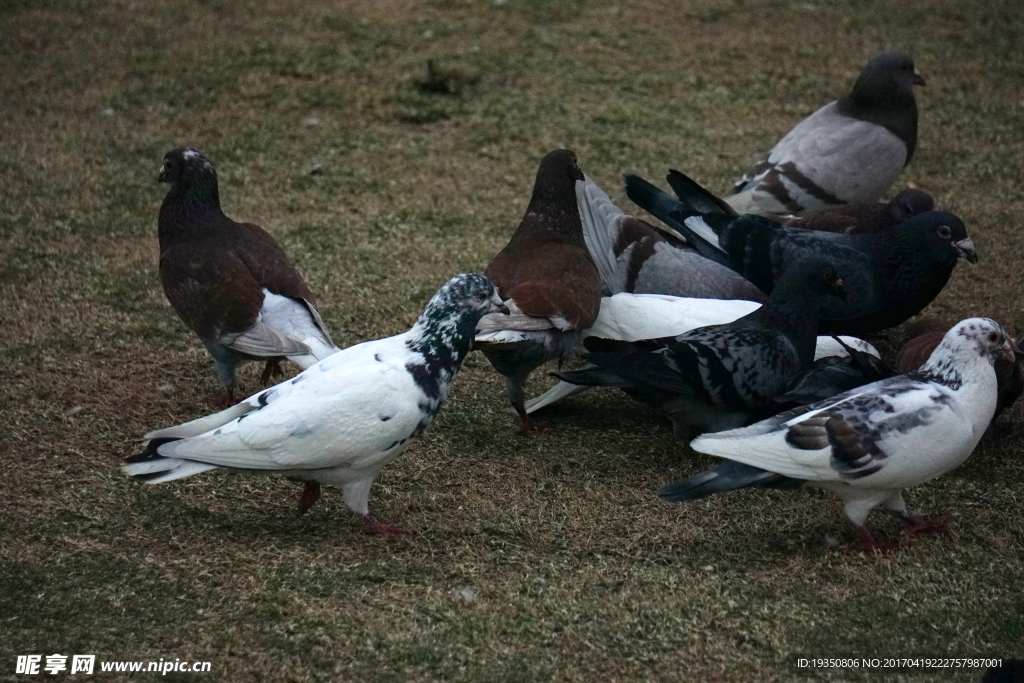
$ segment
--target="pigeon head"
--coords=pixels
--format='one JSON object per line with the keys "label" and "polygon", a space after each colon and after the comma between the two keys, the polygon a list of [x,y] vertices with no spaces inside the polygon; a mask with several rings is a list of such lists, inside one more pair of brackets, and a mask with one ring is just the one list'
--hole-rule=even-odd
{"label": "pigeon head", "polygon": [[949,376],[955,364],[961,365],[979,357],[991,366],[1000,361],[1014,363],[1016,359],[1014,344],[1011,338],[1000,324],[990,318],[971,318],[962,321],[948,331],[922,368],[923,373]]}
{"label": "pigeon head", "polygon": [[168,199],[173,197],[194,204],[212,204],[219,207],[219,196],[216,172],[211,162],[197,150],[190,148],[179,148],[166,153],[157,181],[171,183],[171,190],[168,195]]}
{"label": "pigeon head", "polygon": [[956,216],[947,212],[937,211],[930,211],[918,215],[904,222],[896,232],[897,238],[907,241],[909,250],[924,251],[932,255],[934,263],[946,262],[952,267],[960,257],[972,263],[978,263],[978,255],[962,221]]}
{"label": "pigeon head", "polygon": [[888,204],[888,212],[894,223],[898,224],[913,217],[934,210],[934,200],[928,192],[915,188],[908,188],[898,193]]}
{"label": "pigeon head", "polygon": [[413,337],[435,343],[442,343],[449,346],[457,346],[465,341],[467,351],[480,318],[490,313],[497,312],[508,314],[509,310],[499,296],[492,282],[486,277],[476,274],[461,274],[450,279],[431,299],[413,329]]}
{"label": "pigeon head", "polygon": [[847,295],[842,280],[834,267],[826,261],[819,259],[804,259],[787,268],[773,289],[770,298],[787,300],[798,299],[804,299],[808,297],[821,298],[832,296],[845,300]]}
{"label": "pigeon head", "polygon": [[877,100],[898,93],[906,97],[913,98],[913,86],[924,85],[925,81],[916,68],[910,55],[899,51],[891,51],[878,54],[864,67],[855,84],[850,96],[855,100]]}
{"label": "pigeon head", "polygon": [[549,202],[553,201],[559,202],[570,196],[575,202],[575,182],[584,180],[584,176],[580,168],[575,153],[567,149],[560,149],[549,152],[542,158],[536,177],[531,205],[539,200]]}
{"label": "pigeon head", "polygon": [[445,307],[462,312],[466,315],[480,317],[496,311],[508,315],[510,310],[502,301],[493,284],[489,279],[481,275],[471,273],[455,276],[444,285],[432,301],[445,302]]}

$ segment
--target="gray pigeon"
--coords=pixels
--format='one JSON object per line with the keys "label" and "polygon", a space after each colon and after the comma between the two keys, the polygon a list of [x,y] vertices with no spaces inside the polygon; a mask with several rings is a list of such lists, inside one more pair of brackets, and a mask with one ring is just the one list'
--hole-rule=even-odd
{"label": "gray pigeon", "polygon": [[786,390],[792,380],[814,360],[819,312],[825,299],[844,295],[842,282],[832,267],[819,260],[799,262],[783,275],[767,302],[755,311],[730,323],[703,327],[678,336],[630,343],[591,337],[584,342],[589,352],[584,358],[595,367],[556,374],[561,379],[574,384],[617,387],[666,414],[672,421],[676,435],[688,439],[692,427],[702,431],[718,431],[748,424],[759,418],[759,411],[767,409],[766,415],[772,414],[772,398]]}
{"label": "gray pigeon", "polygon": [[399,535],[406,531],[380,522],[369,514],[368,499],[371,486],[382,468],[401,454],[429,426],[440,409],[473,342],[475,327],[483,315],[498,311],[507,313],[491,282],[481,275],[467,274],[454,277],[435,294],[414,326],[406,332],[389,338],[370,341],[341,350],[292,379],[265,390],[224,411],[174,427],[151,432],[144,451],[125,460],[123,472],[145,483],[156,484],[189,476],[220,467],[246,473],[278,474],[307,483],[300,502],[300,512],[315,504],[322,483],[339,487],[346,505],[361,516],[367,533]]}
{"label": "gray pigeon", "polygon": [[737,212],[772,216],[796,214],[806,210],[852,203],[866,203],[879,201],[912,157],[916,145],[918,117],[913,87],[924,83],[910,56],[902,52],[885,52],[874,57],[864,68],[848,95],[821,108],[805,119],[776,144],[765,160],[759,163],[736,184],[725,199]]}
{"label": "gray pigeon", "polygon": [[705,435],[692,442],[693,450],[729,459],[716,468],[662,487],[658,495],[671,502],[687,501],[730,490],[748,487],[791,488],[807,485],[833,492],[843,500],[845,513],[857,530],[858,549],[871,550],[882,548],[864,526],[870,511],[878,506],[906,521],[909,533],[940,531],[952,520],[948,517],[924,519],[908,512],[901,490],[925,483],[959,466],[972,453],[993,417],[997,402],[997,379],[993,364],[1014,361],[1013,343],[998,323],[986,318],[965,319],[947,333],[926,364],[917,371],[876,382],[826,400],[783,413],[746,428]]}
{"label": "gray pigeon", "polygon": [[603,294],[608,297],[619,293],[656,294],[704,299],[745,300],[762,303],[768,298],[748,280],[731,269],[704,257],[680,240],[672,241],[648,223],[626,214],[589,178],[576,182],[576,192],[584,239],[603,282]]}

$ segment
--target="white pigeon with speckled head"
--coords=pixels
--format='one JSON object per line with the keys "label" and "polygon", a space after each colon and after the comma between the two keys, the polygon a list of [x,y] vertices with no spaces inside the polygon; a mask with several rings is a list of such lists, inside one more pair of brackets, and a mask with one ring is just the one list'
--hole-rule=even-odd
{"label": "white pigeon with speckled head", "polygon": [[879,547],[863,525],[870,511],[878,506],[905,519],[911,531],[934,531],[946,526],[948,519],[927,521],[908,513],[901,490],[935,479],[963,463],[975,448],[993,417],[997,399],[997,381],[993,364],[1000,359],[1014,359],[1013,343],[998,323],[984,317],[964,320],[948,332],[922,369],[885,380],[776,416],[749,427],[700,436],[690,444],[697,451],[731,460],[707,472],[662,487],[660,497],[677,503],[728,490],[746,487],[793,487],[805,484],[833,492],[843,500],[846,514],[855,526],[862,548]]}
{"label": "white pigeon with speckled head", "polygon": [[308,482],[300,508],[304,511],[316,501],[321,483],[340,487],[345,503],[362,518],[367,532],[395,535],[405,531],[374,520],[368,509],[368,492],[381,469],[405,450],[429,426],[445,399],[471,343],[480,317],[494,311],[508,312],[488,278],[476,274],[458,275],[438,291],[412,329],[400,335],[364,343],[339,351],[288,381],[265,390],[226,410],[176,427],[150,432],[145,452],[125,459],[124,473],[154,485],[220,467],[248,473],[274,473]]}

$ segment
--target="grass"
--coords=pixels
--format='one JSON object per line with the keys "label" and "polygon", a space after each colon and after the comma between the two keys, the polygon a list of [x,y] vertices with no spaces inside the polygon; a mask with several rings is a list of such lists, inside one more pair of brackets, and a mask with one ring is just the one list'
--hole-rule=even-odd
{"label": "grass", "polygon": [[[125,1],[51,0],[0,5],[0,361],[3,365],[0,514],[0,678],[11,676],[16,653],[97,653],[101,659],[211,659],[216,680],[564,680],[867,681],[864,670],[796,670],[794,655],[1020,655],[1024,628],[1024,523],[1021,406],[1004,416],[964,467],[909,494],[920,509],[962,513],[952,532],[888,558],[843,554],[831,546],[851,536],[835,499],[816,493],[741,492],[679,508],[661,504],[652,494],[657,485],[710,463],[673,439],[660,419],[613,393],[592,393],[550,410],[551,433],[531,439],[514,438],[499,378],[477,355],[469,359],[447,406],[426,436],[380,477],[370,501],[381,518],[420,529],[417,537],[393,543],[363,536],[337,495],[329,495],[301,521],[290,517],[298,487],[283,480],[211,474],[159,487],[136,486],[117,471],[145,431],[206,414],[202,397],[216,388],[210,360],[163,299],[157,275],[155,215],[165,189],[153,181],[165,150],[193,144],[217,163],[226,213],[268,227],[308,279],[337,342],[346,345],[407,329],[434,290],[455,272],[481,271],[521,219],[539,156],[558,145],[575,148],[585,170],[627,207],[617,176],[628,169],[656,179],[672,166],[723,189],[797,120],[844,90],[871,53],[890,46],[910,50],[930,83],[920,94],[921,135],[917,154],[904,175],[964,218],[983,258],[977,267],[960,266],[928,314],[948,319],[988,314],[1023,332],[1020,229],[1023,29],[1017,3],[899,2],[584,2],[435,0],[358,3],[157,0],[141,8]],[[977,680],[979,671],[903,671],[899,680]],[[247,368],[241,385],[256,390],[257,368]]]}

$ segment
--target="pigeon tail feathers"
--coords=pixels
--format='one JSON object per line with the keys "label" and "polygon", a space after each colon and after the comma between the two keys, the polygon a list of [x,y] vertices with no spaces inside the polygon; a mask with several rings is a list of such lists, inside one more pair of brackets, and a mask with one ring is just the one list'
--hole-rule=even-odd
{"label": "pigeon tail feathers", "polygon": [[157,484],[176,479],[188,477],[218,467],[205,463],[161,456],[158,451],[159,447],[167,443],[180,440],[180,438],[157,438],[148,442],[144,451],[129,457],[125,459],[122,465],[122,471],[133,478],[148,484]]}
{"label": "pigeon tail feathers", "polygon": [[796,488],[803,484],[802,480],[791,478],[748,465],[732,461],[725,461],[708,471],[667,484],[658,490],[659,497],[668,502],[684,502],[735,489],[751,487],[774,488]]}

